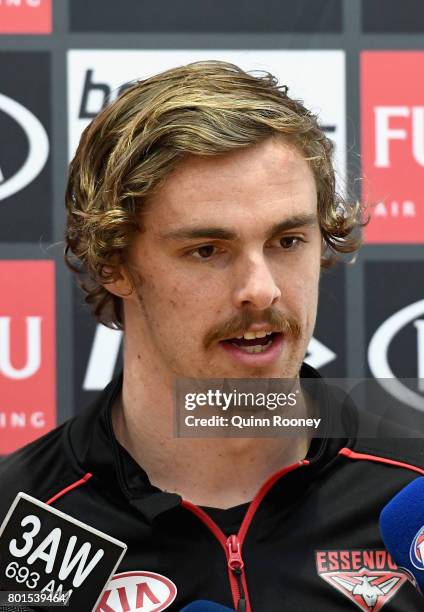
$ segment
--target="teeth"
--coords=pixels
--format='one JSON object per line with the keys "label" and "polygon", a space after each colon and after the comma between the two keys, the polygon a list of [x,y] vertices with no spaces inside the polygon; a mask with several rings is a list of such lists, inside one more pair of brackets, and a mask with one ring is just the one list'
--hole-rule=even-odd
{"label": "teeth", "polygon": [[245,332],[243,337],[247,340],[251,340],[256,338],[256,333],[254,332]]}
{"label": "teeth", "polygon": [[242,351],[249,353],[261,353],[265,351],[272,343],[271,339],[266,345],[243,346],[241,346],[237,345],[237,348]]}
{"label": "teeth", "polygon": [[256,332],[245,332],[243,336],[242,337],[247,340],[251,340],[257,338],[263,338],[267,335],[271,334],[273,332],[258,331]]}
{"label": "teeth", "polygon": [[267,336],[265,335],[267,335],[265,331],[260,331],[255,333],[257,339],[258,338],[263,338]]}

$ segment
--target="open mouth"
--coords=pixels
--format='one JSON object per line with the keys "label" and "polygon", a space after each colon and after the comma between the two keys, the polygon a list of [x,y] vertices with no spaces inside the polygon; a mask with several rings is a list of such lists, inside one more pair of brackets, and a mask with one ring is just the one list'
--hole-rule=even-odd
{"label": "open mouth", "polygon": [[262,353],[272,346],[277,337],[282,335],[280,332],[256,332],[255,337],[247,339],[245,337],[228,339],[223,341],[223,343],[231,345],[243,352],[252,354],[255,353]]}

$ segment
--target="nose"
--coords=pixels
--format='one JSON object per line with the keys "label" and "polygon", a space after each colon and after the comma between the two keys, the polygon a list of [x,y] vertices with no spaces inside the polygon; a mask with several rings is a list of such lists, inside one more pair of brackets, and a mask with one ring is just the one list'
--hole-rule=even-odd
{"label": "nose", "polygon": [[281,292],[276,282],[267,262],[262,254],[258,254],[240,263],[240,271],[235,273],[235,288],[233,292],[234,305],[238,308],[244,308],[249,307],[252,309],[263,310],[278,302],[281,296]]}

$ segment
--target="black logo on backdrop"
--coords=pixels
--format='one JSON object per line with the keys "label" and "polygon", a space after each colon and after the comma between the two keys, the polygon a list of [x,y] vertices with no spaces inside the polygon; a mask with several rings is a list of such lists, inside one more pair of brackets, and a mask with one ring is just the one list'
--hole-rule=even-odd
{"label": "black logo on backdrop", "polygon": [[[34,180],[40,173],[43,169],[47,161],[49,153],[49,142],[47,134],[43,126],[36,116],[24,106],[15,100],[0,93],[0,111],[10,118],[15,122],[15,130],[20,129],[26,138],[25,149],[27,149],[25,157],[20,155],[21,151],[18,152],[18,157],[24,157],[24,162],[7,177],[0,166],[0,201],[10,197],[22,190]],[[9,140],[15,143],[18,150],[22,142],[22,134],[17,134]]]}
{"label": "black logo on backdrop", "polygon": [[6,242],[51,240],[51,178],[49,149],[50,97],[49,57],[47,53],[13,53],[5,52],[0,54],[0,72],[2,76],[0,84],[0,209],[2,222],[0,226],[0,240]]}
{"label": "black logo on backdrop", "polygon": [[70,22],[72,31],[83,32],[208,32],[265,32],[340,32],[342,28],[342,3],[338,0],[296,0],[296,2],[281,2],[281,0],[264,0],[260,3],[249,0],[234,0],[230,3],[219,0],[185,0],[176,4],[173,0],[158,0],[151,2],[140,0],[111,0],[107,3],[102,0],[73,0],[70,4]]}
{"label": "black logo on backdrop", "polygon": [[420,0],[404,0],[400,3],[399,0],[362,0],[362,28],[364,32],[371,33],[419,33],[424,32],[424,3]]}
{"label": "black logo on backdrop", "polygon": [[399,402],[418,410],[424,410],[424,301],[422,291],[422,262],[416,261],[407,262],[367,262],[365,271],[367,300],[366,305],[368,345],[368,365],[371,375],[378,379],[381,386]]}

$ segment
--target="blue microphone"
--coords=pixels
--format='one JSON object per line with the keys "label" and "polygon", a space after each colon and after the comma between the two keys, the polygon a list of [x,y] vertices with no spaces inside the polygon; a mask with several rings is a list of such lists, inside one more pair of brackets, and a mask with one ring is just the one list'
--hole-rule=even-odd
{"label": "blue microphone", "polygon": [[220,604],[210,601],[202,600],[198,600],[191,603],[187,606],[179,611],[181,612],[234,612],[234,610]]}
{"label": "blue microphone", "polygon": [[380,531],[386,547],[399,569],[405,571],[409,578],[420,592],[424,595],[424,477],[418,477],[404,488],[385,506],[380,516]]}

